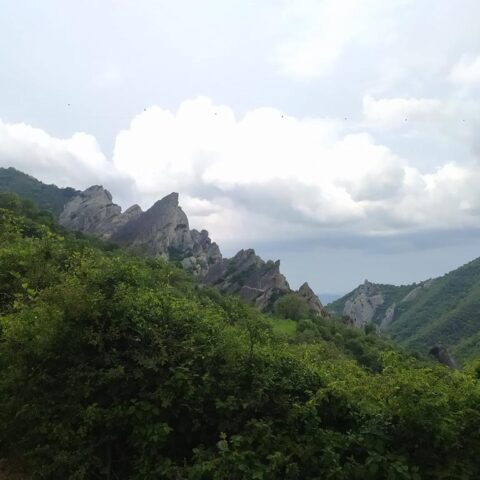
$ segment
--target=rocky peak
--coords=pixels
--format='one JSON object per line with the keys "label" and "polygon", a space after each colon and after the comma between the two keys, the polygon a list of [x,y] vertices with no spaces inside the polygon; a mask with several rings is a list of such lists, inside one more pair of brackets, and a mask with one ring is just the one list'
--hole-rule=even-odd
{"label": "rocky peak", "polygon": [[104,238],[109,238],[114,230],[122,223],[121,212],[121,207],[112,202],[112,197],[109,191],[98,185],[90,187],[76,196],[65,205],[64,209],[59,218],[59,223],[66,228],[100,236]]}
{"label": "rocky peak", "polygon": [[145,212],[128,222],[119,229],[113,235],[111,239],[120,243],[139,248],[146,253],[153,256],[169,256],[169,250],[176,249],[180,252],[186,252],[194,246],[191,237],[187,217],[179,206],[178,199],[178,193],[173,192],[157,202]]}
{"label": "rocky peak", "polygon": [[224,259],[220,262],[212,265],[204,279],[205,283],[215,286],[222,292],[232,294],[237,294],[246,301],[253,303],[263,310],[270,309],[277,298],[292,291],[291,290],[286,279],[280,272],[280,261],[265,261],[258,256],[252,248],[245,250],[240,250],[232,259]]}
{"label": "rocky peak", "polygon": [[89,198],[96,197],[104,197],[106,198],[108,202],[112,202],[112,194],[101,185],[93,185],[89,187],[84,191],[80,193],[80,197],[81,196],[85,198],[91,197]]}
{"label": "rocky peak", "polygon": [[195,230],[190,231],[188,218],[179,205],[179,194],[174,192],[157,201],[145,212],[137,205],[132,206],[122,213],[121,207],[113,203],[111,194],[101,186],[95,185],[82,192],[71,200],[65,207],[60,217],[60,223],[68,229],[96,235],[135,249],[152,256],[162,256],[169,259],[181,262],[187,270],[198,276],[204,276],[211,264],[220,261],[222,257],[218,245],[211,241],[206,230],[199,232]]}
{"label": "rocky peak", "polygon": [[323,308],[321,301],[318,297],[313,291],[307,282],[304,282],[298,290],[298,294],[306,299],[310,310],[316,313],[321,313]]}
{"label": "rocky peak", "polygon": [[377,308],[384,303],[384,298],[378,286],[365,279],[365,282],[356,289],[350,298],[347,299],[344,306],[343,315],[350,318],[353,324],[357,326],[363,326],[369,323],[373,320]]}

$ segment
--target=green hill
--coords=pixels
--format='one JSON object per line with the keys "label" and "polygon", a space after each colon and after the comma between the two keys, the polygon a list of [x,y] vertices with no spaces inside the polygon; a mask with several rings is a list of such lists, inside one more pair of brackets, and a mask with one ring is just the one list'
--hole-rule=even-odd
{"label": "green hill", "polygon": [[183,271],[160,259],[147,258],[62,230],[48,215],[16,196],[0,194],[0,465],[21,478],[56,479],[239,479],[419,480],[480,478],[480,416],[480,368],[474,363],[463,373],[409,355],[373,331],[350,328],[330,317],[313,316],[294,321],[265,315],[235,298],[197,284]]}
{"label": "green hill", "polygon": [[8,168],[4,168],[0,167],[0,192],[12,192],[32,201],[41,208],[51,211],[57,217],[62,211],[64,206],[68,201],[80,192],[72,188],[60,188],[54,185],[48,185],[43,183],[31,176],[21,172],[12,167]]}
{"label": "green hill", "polygon": [[[480,356],[480,258],[440,277],[419,284],[397,287],[389,285],[373,284],[370,297],[377,292],[383,296],[384,302],[376,308],[371,322],[381,325],[382,330],[402,345],[426,353],[434,344],[441,344],[447,347],[457,360],[462,361]],[[345,313],[347,302],[357,298],[364,290],[362,285],[349,294],[329,305],[330,310],[339,314]],[[386,313],[390,306],[394,312],[390,321],[386,321]]]}

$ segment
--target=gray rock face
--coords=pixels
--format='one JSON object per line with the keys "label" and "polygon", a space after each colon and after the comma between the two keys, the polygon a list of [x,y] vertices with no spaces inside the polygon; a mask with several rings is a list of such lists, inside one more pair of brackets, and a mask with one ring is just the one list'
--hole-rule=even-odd
{"label": "gray rock face", "polygon": [[374,316],[376,308],[384,303],[384,299],[383,296],[377,287],[372,283],[365,280],[364,284],[359,287],[356,295],[346,301],[343,314],[349,317],[356,326],[363,326],[371,322]]}
{"label": "gray rock face", "polygon": [[[204,283],[215,286],[224,293],[237,294],[246,301],[254,304],[264,311],[271,308],[276,299],[291,291],[286,279],[279,271],[280,262],[265,261],[258,257],[253,250],[242,250],[230,259],[223,259],[218,245],[210,240],[207,230],[190,230],[188,218],[179,205],[178,193],[172,193],[157,202],[144,213],[137,204],[122,213],[121,207],[113,203],[111,194],[101,186],[93,186],[71,200],[65,207],[60,217],[60,222],[64,227],[108,239],[151,256],[158,257],[180,262],[184,269],[190,272]],[[322,308],[321,302],[306,283],[300,289],[299,293],[306,298],[312,310],[320,312]]]}
{"label": "gray rock face", "polygon": [[65,207],[59,218],[59,223],[66,228],[77,231],[102,237],[108,240],[116,230],[141,214],[141,209],[136,205],[129,208],[123,215],[121,212],[121,207],[113,203],[111,194],[101,186],[92,186],[73,198]]}
{"label": "gray rock face", "polygon": [[144,213],[138,205],[131,206],[122,214],[121,207],[113,203],[111,194],[101,186],[92,186],[71,200],[65,207],[60,217],[60,224],[66,228],[98,236],[135,249],[151,256],[160,256],[167,259],[181,261],[187,270],[198,276],[205,275],[210,265],[222,259],[221,254],[217,245],[210,240],[207,231],[203,230],[199,232],[195,230],[190,231],[187,217],[178,204],[178,193],[173,193],[156,202],[152,207]]}
{"label": "gray rock face", "polygon": [[431,285],[431,281],[427,281],[413,287],[400,300],[394,299],[383,293],[382,288],[393,286],[378,285],[365,280],[365,282],[353,291],[344,303],[342,314],[349,319],[347,323],[357,326],[363,326],[371,322],[375,323],[381,330],[386,331],[397,319],[400,311],[405,308],[405,304],[413,301],[426,289]]}
{"label": "gray rock face", "polygon": [[144,213],[136,217],[115,231],[112,237],[113,241],[133,247],[137,247],[149,255],[154,256],[166,256],[168,259],[170,251],[187,251],[193,249],[193,243],[190,232],[187,217],[178,204],[178,193],[172,193],[158,201]]}
{"label": "gray rock face", "polygon": [[266,262],[256,255],[253,249],[239,251],[232,259],[225,259],[211,266],[207,274],[203,279],[205,283],[217,287],[220,291],[230,294],[237,294],[246,301],[253,303],[262,310],[267,310],[272,307],[277,298],[292,291],[291,290],[286,279],[279,271],[280,263],[279,261],[274,262],[270,260]]}
{"label": "gray rock face", "polygon": [[322,313],[323,307],[321,302],[317,295],[313,291],[310,287],[306,281],[304,284],[302,284],[298,291],[298,294],[306,299],[310,310],[318,314]]}

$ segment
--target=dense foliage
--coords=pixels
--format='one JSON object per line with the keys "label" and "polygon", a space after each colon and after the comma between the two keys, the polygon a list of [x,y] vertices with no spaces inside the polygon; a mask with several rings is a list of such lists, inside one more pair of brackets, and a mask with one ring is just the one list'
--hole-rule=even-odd
{"label": "dense foliage", "polygon": [[329,318],[304,318],[296,322],[265,317],[236,299],[196,285],[180,269],[162,261],[142,258],[62,232],[46,216],[27,203],[13,198],[3,198],[0,208],[0,456],[29,476],[42,479],[317,479],[474,479],[480,476],[480,394],[476,364],[466,374],[410,357],[392,348],[389,342],[371,332],[349,329]]}

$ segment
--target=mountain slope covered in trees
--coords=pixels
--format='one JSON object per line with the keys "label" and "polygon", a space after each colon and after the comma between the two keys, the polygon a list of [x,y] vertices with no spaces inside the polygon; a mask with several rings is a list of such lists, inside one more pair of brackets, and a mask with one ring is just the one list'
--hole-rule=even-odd
{"label": "mountain slope covered in trees", "polygon": [[367,309],[369,298],[372,305],[372,299],[379,295],[383,298],[382,303],[376,307],[370,321],[380,326],[382,330],[402,345],[426,353],[434,344],[441,344],[447,347],[456,359],[462,361],[480,356],[480,257],[441,277],[417,284],[398,287],[390,285],[370,284],[368,292],[364,285],[329,305],[329,309],[338,314],[356,313],[352,306],[355,302],[360,303],[362,293],[366,298]]}
{"label": "mountain slope covered in trees", "polygon": [[49,216],[16,197],[0,194],[0,458],[25,478],[62,479],[104,478],[129,479],[165,478],[218,479],[401,479],[478,478],[480,471],[479,369],[472,364],[467,372],[454,371],[427,361],[411,357],[372,332],[348,328],[333,319],[315,315],[295,321],[268,316],[234,298],[198,284],[171,263],[138,255],[64,231]]}
{"label": "mountain slope covered in trees", "polygon": [[31,176],[19,171],[12,167],[8,168],[0,167],[0,192],[13,192],[23,197],[32,201],[41,208],[46,209],[53,212],[56,217],[62,212],[64,205],[80,192],[72,188],[60,188],[54,185],[47,185]]}

